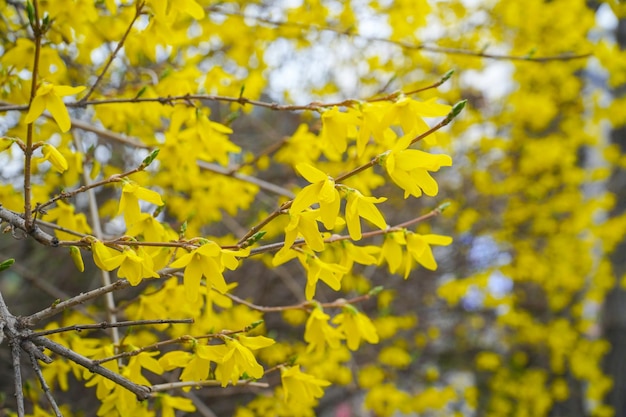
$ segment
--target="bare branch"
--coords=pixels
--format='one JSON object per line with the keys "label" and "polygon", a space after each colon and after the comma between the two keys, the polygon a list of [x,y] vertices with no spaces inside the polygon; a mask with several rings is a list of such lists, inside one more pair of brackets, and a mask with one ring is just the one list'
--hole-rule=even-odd
{"label": "bare branch", "polygon": [[[217,380],[209,380],[205,381],[189,381],[173,382],[153,385],[151,388],[153,395],[158,392],[167,391],[180,388],[191,387],[216,387],[221,386],[221,382]],[[246,386],[262,388],[268,388],[270,384],[266,383],[255,382],[248,380],[240,380],[231,384],[234,386]]]}
{"label": "bare branch", "polygon": [[63,417],[61,412],[59,408],[44,377],[40,367],[37,361],[37,358],[34,354],[30,353],[29,357],[34,370],[37,377],[40,383],[42,389],[46,397],[56,416],[57,417]]}
{"label": "bare branch", "polygon": [[249,15],[239,12],[235,12],[222,9],[219,5],[214,6],[210,6],[206,9],[212,13],[240,17],[247,20],[253,20],[278,27],[278,26],[295,27],[308,32],[315,30],[316,31],[332,32],[342,36],[357,38],[370,42],[375,42],[391,44],[407,50],[421,50],[434,53],[450,55],[462,55],[479,58],[483,58],[497,60],[522,61],[538,63],[542,63],[552,61],[567,61],[587,58],[593,55],[590,53],[566,53],[541,57],[535,57],[529,54],[523,55],[494,54],[483,51],[473,51],[465,49],[442,47],[423,43],[419,44],[393,40],[386,38],[361,35],[352,31],[336,27],[314,25],[296,22],[282,21],[269,19],[258,16]]}
{"label": "bare branch", "polygon": [[136,384],[124,377],[100,365],[96,364],[91,360],[73,351],[42,336],[36,336],[31,338],[32,342],[37,345],[42,346],[59,355],[85,368],[91,372],[96,373],[108,379],[134,393],[139,401],[147,400],[150,396],[150,388],[142,385]]}
{"label": "bare branch", "polygon": [[145,325],[172,324],[178,324],[182,323],[187,324],[191,324],[195,321],[192,319],[155,319],[151,320],[138,320],[118,322],[113,323],[103,322],[95,324],[77,325],[68,326],[60,328],[37,332],[32,333],[33,336],[42,336],[59,333],[70,331],[95,330],[100,329],[105,329],[115,327],[125,327]]}
{"label": "bare branch", "polygon": [[15,397],[16,397],[18,417],[24,417],[25,414],[24,401],[22,379],[21,371],[20,356],[21,352],[20,345],[18,341],[14,339],[10,339],[9,343],[11,347],[12,360],[12,364],[14,375]]}
{"label": "bare branch", "polygon": [[23,319],[27,326],[31,326],[39,321],[56,315],[71,307],[101,296],[107,293],[128,287],[130,284],[127,280],[121,279],[107,286],[101,287],[86,293],[82,293],[70,299],[51,306],[37,313],[31,315]]}
{"label": "bare branch", "polygon": [[14,228],[21,230],[30,235],[36,240],[46,246],[57,247],[59,240],[55,237],[43,231],[35,224],[28,230],[25,219],[19,214],[10,210],[8,210],[0,206],[0,219],[8,223]]}
{"label": "bare branch", "polygon": [[123,34],[116,47],[111,53],[108,58],[105,64],[103,69],[99,75],[94,83],[86,94],[80,101],[86,101],[90,97],[97,87],[102,80],[104,76],[108,70],[112,62],[115,58],[123,46],[134,24],[139,17],[142,13],[145,2],[139,1],[136,5],[136,10],[134,15],[124,34]]}

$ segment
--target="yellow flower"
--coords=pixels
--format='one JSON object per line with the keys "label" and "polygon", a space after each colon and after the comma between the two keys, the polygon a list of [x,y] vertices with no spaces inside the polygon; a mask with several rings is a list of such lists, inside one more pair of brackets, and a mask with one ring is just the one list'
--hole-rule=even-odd
{"label": "yellow flower", "polygon": [[281,368],[281,379],[284,395],[284,401],[297,403],[298,405],[314,403],[315,400],[323,396],[324,392],[322,388],[330,385],[330,382],[313,376],[300,371],[300,364],[289,368],[285,367]]}
{"label": "yellow flower", "polygon": [[386,233],[385,235],[378,262],[380,265],[384,259],[387,262],[389,271],[391,273],[396,273],[402,265],[404,255],[402,245],[406,244],[403,232]]}
{"label": "yellow flower", "polygon": [[310,165],[305,163],[301,163],[296,166],[297,171],[312,184],[307,186],[301,190],[293,201],[289,213],[295,215],[303,211],[312,205],[319,202],[320,210],[320,217],[326,229],[330,229],[334,228],[340,207],[340,197],[335,185],[334,180],[325,173]]}
{"label": "yellow flower", "polygon": [[219,359],[217,359],[218,366],[216,372],[216,376],[221,382],[223,388],[231,381],[236,382],[242,374],[246,373],[250,377],[257,379],[262,377],[264,373],[263,367],[258,363],[251,350],[255,350],[275,344],[274,340],[262,336],[252,337],[247,337],[243,336],[238,339],[225,338],[225,344],[208,346]]}
{"label": "yellow flower", "polygon": [[[442,117],[448,115],[452,108],[448,105],[439,104],[435,102],[436,98],[432,98],[424,102],[418,101],[408,97],[403,97],[394,103],[385,116],[383,120],[383,125],[395,124],[399,124],[402,128],[404,134],[412,136],[423,133],[430,128],[422,118],[425,117]],[[434,139],[426,138],[428,143],[433,143]]]}
{"label": "yellow flower", "polygon": [[365,315],[359,312],[357,309],[350,305],[346,305],[343,309],[342,313],[338,314],[332,321],[334,323],[339,325],[338,329],[345,335],[348,348],[354,351],[358,349],[362,339],[363,339],[372,344],[375,344],[379,342],[379,338],[376,329],[370,319]]}
{"label": "yellow flower", "polygon": [[118,211],[118,215],[123,212],[126,224],[130,227],[135,223],[141,221],[139,199],[160,206],[164,204],[160,196],[157,192],[139,186],[138,184],[130,182],[126,182],[123,187]]}
{"label": "yellow flower", "polygon": [[320,307],[316,307],[311,313],[307,321],[305,328],[304,340],[309,344],[308,351],[313,351],[315,350],[324,351],[327,344],[332,349],[338,348],[343,337],[342,333],[337,329],[329,325],[330,316],[324,313]]}
{"label": "yellow flower", "polygon": [[180,397],[176,397],[166,394],[162,393],[158,393],[157,397],[159,405],[161,409],[161,417],[175,417],[175,409],[188,412],[192,412],[197,411],[191,399]]}
{"label": "yellow flower", "polygon": [[322,125],[322,129],[320,133],[320,140],[322,145],[322,149],[325,155],[331,160],[337,160],[346,150],[348,137],[356,137],[356,127],[360,122],[356,115],[351,112],[341,112],[335,105],[332,109],[324,111],[321,117]]}
{"label": "yellow flower", "polygon": [[319,217],[319,210],[307,210],[294,215],[290,215],[290,222],[285,229],[285,239],[283,247],[281,249],[276,255],[276,263],[284,256],[294,243],[298,235],[300,234],[304,237],[305,241],[310,248],[315,251],[323,251],[325,246],[324,241],[319,231],[317,224],[317,220]]}
{"label": "yellow flower", "polygon": [[[320,279],[335,291],[339,290],[341,286],[341,279],[348,269],[342,265],[324,262],[316,256],[304,255],[300,255],[299,258],[301,262],[307,271],[307,282],[305,290],[305,296],[307,300],[311,300],[314,297],[317,283]],[[304,258],[306,260],[302,262]]]}
{"label": "yellow flower", "polygon": [[450,156],[442,154],[436,155],[422,151],[413,149],[405,149],[409,146],[412,136],[406,135],[395,144],[393,149],[386,154],[382,160],[382,162],[388,174],[397,185],[405,190],[404,199],[411,195],[419,198],[423,193],[429,196],[435,196],[438,192],[438,185],[428,172],[437,172],[441,166],[452,166],[452,160]]}
{"label": "yellow flower", "polygon": [[[46,216],[46,220],[52,222],[56,222],[57,225],[69,230],[81,233],[91,233],[91,229],[83,212],[76,214],[74,206],[60,200],[56,202],[57,207],[50,209]],[[58,238],[62,240],[72,240],[76,238],[75,235],[57,230],[55,233]]]}
{"label": "yellow flower", "polygon": [[119,278],[126,278],[130,284],[134,286],[139,284],[143,278],[159,278],[159,275],[153,270],[154,266],[151,256],[146,253],[144,249],[140,247],[135,250],[125,247],[122,253],[123,258],[117,273]]}
{"label": "yellow flower", "polygon": [[144,278],[150,277],[157,278],[160,276],[153,270],[153,262],[151,257],[140,247],[136,251],[127,247],[121,252],[116,251],[106,246],[101,241],[96,241],[91,245],[95,264],[101,269],[109,271],[119,267],[117,275],[121,278],[126,278],[131,285],[137,285]]}
{"label": "yellow flower", "polygon": [[[430,245],[439,245],[446,246],[453,242],[451,237],[432,234],[423,235],[412,233],[408,233],[406,236],[406,246],[409,253],[419,264],[428,269],[433,271],[437,269],[437,264],[434,258]],[[404,278],[408,275],[407,271]]]}
{"label": "yellow flower", "polygon": [[0,152],[2,152],[8,149],[12,146],[15,141],[9,137],[3,136],[4,137],[0,138]]}
{"label": "yellow flower", "polygon": [[231,270],[237,269],[238,263],[237,257],[246,257],[250,250],[235,251],[223,250],[215,242],[209,241],[198,248],[180,257],[170,265],[173,268],[185,268],[184,275],[184,282],[185,292],[188,300],[194,302],[197,298],[198,292],[202,276],[206,277],[208,283],[221,293],[227,293],[228,287],[222,273],[226,267]]}
{"label": "yellow flower", "polygon": [[477,369],[484,371],[494,371],[498,369],[501,365],[501,360],[499,355],[493,352],[488,352],[484,351],[475,356],[475,361]]}
{"label": "yellow flower", "polygon": [[373,203],[381,203],[387,199],[383,197],[379,198],[363,196],[358,190],[344,187],[347,191],[347,201],[345,213],[347,226],[350,236],[353,240],[360,240],[362,236],[361,232],[360,217],[365,218],[383,230],[388,227],[383,216]]}
{"label": "yellow flower", "polygon": [[43,158],[39,158],[39,162],[49,161],[54,169],[60,173],[62,173],[68,169],[68,163],[64,156],[53,146],[45,143],[42,147]]}
{"label": "yellow flower", "polygon": [[47,109],[51,114],[62,132],[66,132],[70,129],[71,125],[69,114],[61,97],[79,93],[86,88],[83,86],[76,87],[64,86],[59,86],[44,82],[39,87],[29,109],[24,122],[28,124],[33,122]]}

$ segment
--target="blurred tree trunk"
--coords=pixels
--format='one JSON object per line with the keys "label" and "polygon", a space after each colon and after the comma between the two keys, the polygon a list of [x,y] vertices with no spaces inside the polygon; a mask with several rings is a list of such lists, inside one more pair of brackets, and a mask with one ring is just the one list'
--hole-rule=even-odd
{"label": "blurred tree trunk", "polygon": [[[619,282],[626,272],[626,238],[616,248],[612,256],[612,261],[616,283],[615,287],[609,294],[604,304],[603,319],[603,325],[604,337],[611,343],[611,349],[605,360],[605,373],[613,378],[613,387],[606,399],[607,404],[614,408],[616,417],[626,417],[626,292]],[[626,212],[626,170],[616,167],[609,181],[608,188],[616,197],[616,204],[612,214],[619,215]],[[613,144],[618,145],[622,153],[626,153],[626,125],[613,130],[610,137]],[[615,35],[616,41],[622,50],[626,49],[626,19],[622,18],[619,22]],[[626,93],[626,86],[622,86],[612,92],[616,98],[623,97]]]}

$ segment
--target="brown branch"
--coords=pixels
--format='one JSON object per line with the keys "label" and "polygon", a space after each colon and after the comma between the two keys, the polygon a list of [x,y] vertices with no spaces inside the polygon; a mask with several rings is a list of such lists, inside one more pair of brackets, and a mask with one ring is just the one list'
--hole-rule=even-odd
{"label": "brown branch", "polygon": [[324,308],[341,308],[348,304],[354,304],[368,300],[379,292],[378,287],[368,293],[348,299],[340,298],[332,302],[322,303],[315,301],[306,301],[296,304],[284,306],[260,306],[245,300],[232,294],[227,293],[223,294],[232,300],[251,309],[261,312],[267,313],[274,312],[280,312],[290,310],[310,310],[318,305]]}
{"label": "brown branch", "polygon": [[31,337],[32,342],[37,345],[44,347],[57,354],[85,368],[91,372],[96,373],[108,379],[134,393],[139,401],[147,400],[150,396],[150,388],[142,385],[136,384],[124,377],[100,365],[95,364],[92,360],[81,355],[61,345],[41,336]]}
{"label": "brown branch", "polygon": [[37,358],[33,353],[30,353],[29,357],[34,370],[45,396],[47,399],[54,412],[56,417],[63,417],[63,416],[59,408],[43,375],[41,368],[38,363]]}
{"label": "brown branch", "polygon": [[282,21],[244,14],[245,13],[228,11],[223,9],[218,6],[209,6],[207,9],[208,12],[237,17],[248,20],[253,20],[275,26],[285,26],[296,27],[307,31],[332,32],[342,36],[346,36],[361,39],[370,42],[376,42],[385,43],[397,46],[403,49],[414,50],[421,50],[434,53],[450,55],[463,55],[473,57],[497,60],[523,61],[541,63],[552,61],[567,61],[587,58],[593,55],[590,53],[580,53],[582,54],[569,53],[540,57],[534,57],[530,54],[519,56],[513,55],[488,53],[484,51],[474,51],[463,49],[436,46],[423,43],[419,44],[393,40],[385,38],[361,35],[352,31],[335,27],[306,24],[295,22]]}
{"label": "brown branch", "polygon": [[107,61],[102,71],[99,75],[94,83],[86,94],[79,102],[84,102],[88,100],[99,84],[108,70],[112,62],[115,58],[123,46],[125,41],[130,33],[133,26],[136,21],[142,13],[143,8],[145,4],[144,1],[139,1],[136,5],[136,9],[135,14],[132,19],[125,32],[122,36],[116,47],[109,56]]}
{"label": "brown branch", "polygon": [[[251,228],[238,242],[237,246],[240,247],[251,237],[262,229],[262,228],[291,207],[293,200],[291,200],[284,203],[276,210],[269,215],[259,223]],[[425,132],[415,137],[410,143],[411,145],[421,140],[447,125],[459,114],[466,104],[466,99],[460,102],[455,104],[449,114],[437,124]],[[383,155],[382,154],[375,157],[370,161],[344,174],[340,175],[334,179],[336,183],[338,183],[359,173],[377,164]]]}
{"label": "brown branch", "polygon": [[48,330],[35,332],[31,335],[36,336],[42,336],[70,331],[76,331],[106,329],[116,327],[125,327],[145,325],[172,324],[178,324],[182,323],[189,324],[193,323],[194,319],[154,319],[152,320],[138,320],[118,322],[113,323],[103,322],[95,324],[78,325],[74,325]]}
{"label": "brown branch", "polygon": [[[443,204],[427,213],[418,217],[388,228],[384,230],[376,230],[362,233],[362,238],[371,238],[377,236],[400,231],[407,227],[421,222],[437,216],[441,213],[447,204]],[[280,250],[284,246],[284,242],[276,242],[251,249],[249,256]],[[344,240],[352,240],[349,235],[333,235],[328,238],[324,239],[324,243],[332,243]],[[296,240],[292,246],[292,248],[302,246],[306,244],[304,239],[301,238]],[[225,249],[229,249],[232,247],[224,246]],[[233,249],[238,246],[234,246]]]}
{"label": "brown branch", "polygon": [[[28,233],[33,227],[33,219],[31,213],[31,178],[33,147],[33,131],[34,121],[27,125],[27,135],[24,153],[24,181],[23,185],[24,191],[24,211],[25,229]],[[38,0],[32,1],[33,11],[33,15],[31,23],[31,27],[33,31],[35,47],[33,61],[33,67],[30,94],[28,107],[29,109],[36,95],[38,80],[38,73],[40,57],[42,36],[43,36],[41,24],[39,20],[39,9]]]}
{"label": "brown branch", "polygon": [[112,175],[106,179],[81,186],[71,191],[63,191],[42,204],[37,204],[33,211],[33,213],[44,210],[47,207],[59,200],[64,199],[68,199],[76,195],[98,187],[100,187],[115,182],[119,182],[123,178],[127,177],[133,174],[144,170],[146,167],[140,166],[124,173]]}
{"label": "brown branch", "polygon": [[162,347],[174,344],[181,344],[190,342],[195,340],[217,338],[247,332],[251,330],[249,326],[243,329],[231,331],[232,330],[225,330],[218,333],[196,336],[184,335],[174,339],[165,340],[130,351],[120,353],[109,357],[96,360],[92,362],[99,364],[123,358],[135,356],[143,352],[150,351],[160,350]]}
{"label": "brown branch", "polygon": [[38,321],[54,316],[61,313],[67,309],[79,304],[81,304],[87,301],[101,296],[107,293],[128,287],[130,284],[127,280],[121,279],[107,286],[101,287],[86,293],[82,293],[70,299],[51,306],[45,309],[24,318],[23,318],[25,325],[29,327],[34,325]]}
{"label": "brown branch", "polygon": [[[150,387],[152,394],[159,392],[188,387],[217,387],[221,386],[221,381],[215,380],[207,380],[203,381],[185,381],[173,382],[161,384],[157,384]],[[250,380],[239,380],[239,381],[229,383],[233,386],[246,386],[262,388],[268,388],[270,384],[257,382]]]}
{"label": "brown branch", "polygon": [[47,246],[58,247],[59,239],[43,231],[35,224],[32,225],[28,231],[25,219],[20,214],[4,208],[0,204],[0,219],[8,223],[12,228],[21,230],[33,237],[37,241]]}

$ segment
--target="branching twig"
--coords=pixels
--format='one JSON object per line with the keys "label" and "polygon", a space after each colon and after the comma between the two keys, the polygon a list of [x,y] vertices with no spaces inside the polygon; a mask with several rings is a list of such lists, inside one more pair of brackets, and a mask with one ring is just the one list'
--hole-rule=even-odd
{"label": "branching twig", "polygon": [[[24,181],[23,185],[24,191],[24,219],[25,231],[30,232],[33,227],[31,211],[31,178],[33,146],[33,121],[27,125],[27,134],[26,145],[24,151]],[[34,41],[35,47],[33,59],[33,65],[29,103],[28,108],[31,106],[36,94],[38,83],[38,72],[42,38],[43,36],[41,23],[39,19],[39,9],[38,0],[32,1],[33,13],[31,25],[34,35]]]}
{"label": "branching twig", "polygon": [[63,417],[63,416],[59,408],[44,377],[36,357],[31,352],[30,357],[32,366],[39,381],[42,389],[46,397],[56,416],[57,417]]}
{"label": "branching twig", "polygon": [[463,49],[442,47],[425,44],[416,44],[379,37],[361,35],[345,29],[334,27],[275,20],[222,9],[220,6],[208,6],[208,11],[214,13],[225,15],[241,17],[242,19],[253,20],[278,27],[279,26],[287,26],[300,28],[308,32],[314,30],[319,31],[332,32],[339,35],[353,37],[371,42],[379,42],[393,45],[410,50],[421,50],[436,53],[450,55],[461,55],[498,60],[523,61],[541,63],[551,61],[566,61],[570,60],[583,59],[591,56],[591,53],[576,54],[570,53],[540,57],[534,57],[528,54],[521,56],[502,54],[493,54],[482,51],[474,51]]}
{"label": "branching twig", "polygon": [[[262,229],[262,228],[291,207],[293,200],[284,203],[276,210],[270,214],[258,224],[254,226],[239,240],[237,245],[240,247],[251,237]],[[413,144],[432,134],[447,125],[459,114],[466,104],[466,100],[464,100],[456,104],[455,104],[449,114],[442,120],[434,126],[425,132],[415,137],[409,144]],[[380,160],[383,155],[378,155],[368,162],[350,171],[335,178],[335,183],[338,183],[376,165]]]}
{"label": "branching twig", "polygon": [[155,319],[151,320],[138,320],[117,322],[113,323],[103,322],[95,324],[75,325],[32,333],[33,336],[42,336],[59,333],[70,331],[75,331],[92,330],[105,329],[115,327],[125,327],[145,325],[172,324],[178,324],[182,323],[189,324],[193,323],[194,319]]}
{"label": "branching twig", "polygon": [[80,294],[70,299],[51,306],[37,313],[31,315],[23,319],[27,326],[31,326],[39,321],[56,315],[76,305],[101,296],[107,293],[128,287],[130,284],[127,280],[121,279],[107,286],[104,286],[88,292]]}
{"label": "branching twig", "polygon": [[105,64],[103,69],[94,83],[90,88],[86,94],[80,101],[81,102],[87,101],[103,78],[111,64],[123,46],[134,24],[139,17],[142,13],[143,8],[145,4],[143,1],[139,1],[136,5],[136,9],[135,14],[122,37],[119,41],[115,49],[111,53],[108,58],[107,62]]}
{"label": "branching twig", "polygon": [[149,398],[150,388],[142,385],[136,384],[124,377],[102,366],[95,364],[92,360],[81,355],[59,344],[41,336],[31,337],[32,342],[37,345],[42,346],[59,355],[85,368],[91,372],[96,373],[110,380],[134,393],[139,401],[141,401]]}
{"label": "branching twig", "polygon": [[36,240],[46,246],[57,247],[59,239],[43,231],[35,224],[32,225],[28,231],[25,219],[19,214],[0,206],[0,219],[8,223],[12,227],[23,231],[31,235]]}
{"label": "branching twig", "polygon": [[33,211],[34,212],[43,210],[55,202],[62,199],[68,199],[76,195],[114,182],[119,182],[121,179],[141,171],[146,168],[141,166],[123,173],[112,175],[109,177],[100,181],[88,183],[73,190],[62,192],[43,203],[37,205]]}
{"label": "branching twig", "polygon": [[136,356],[143,352],[159,350],[163,347],[175,344],[181,344],[190,342],[195,340],[216,338],[242,333],[249,331],[248,327],[243,329],[232,331],[227,330],[214,334],[210,334],[199,336],[184,335],[177,338],[161,341],[130,351],[118,353],[118,354],[105,358],[94,360],[92,361],[96,364],[100,364],[114,360],[129,357]]}

